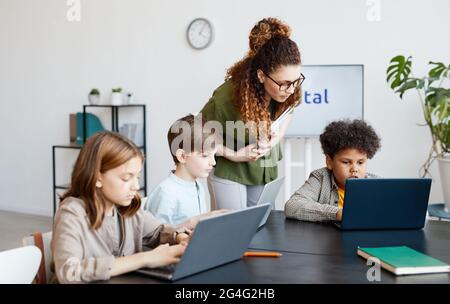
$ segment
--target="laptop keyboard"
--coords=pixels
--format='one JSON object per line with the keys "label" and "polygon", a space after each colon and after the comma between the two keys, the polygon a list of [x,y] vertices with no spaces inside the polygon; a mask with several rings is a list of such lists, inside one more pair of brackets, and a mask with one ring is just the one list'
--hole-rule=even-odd
{"label": "laptop keyboard", "polygon": [[150,271],[159,273],[164,274],[172,274],[175,270],[176,264],[171,264],[166,266],[155,268],[147,268],[147,270],[151,270]]}
{"label": "laptop keyboard", "polygon": [[143,268],[139,270],[138,271],[138,272],[159,278],[165,279],[169,279],[170,280],[174,272],[175,272],[176,264],[171,264],[166,266],[155,268]]}

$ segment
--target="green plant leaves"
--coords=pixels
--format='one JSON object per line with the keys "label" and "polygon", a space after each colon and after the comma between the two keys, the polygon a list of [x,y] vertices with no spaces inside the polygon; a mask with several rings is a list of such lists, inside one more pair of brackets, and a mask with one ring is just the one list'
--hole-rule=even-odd
{"label": "green plant leaves", "polygon": [[434,66],[428,73],[429,77],[431,78],[435,78],[439,79],[443,73],[444,72],[446,72],[447,68],[443,63],[439,62],[434,62],[430,61],[429,64],[433,66]]}
{"label": "green plant leaves", "polygon": [[[433,114],[436,120],[433,128],[433,132],[439,140],[441,145],[442,150],[448,152],[450,149],[450,90],[443,89],[438,91],[436,99],[436,104],[433,110]],[[449,94],[449,96],[446,95]]]}
{"label": "green plant leaves", "polygon": [[433,87],[429,87],[427,91],[426,92],[426,103],[430,105],[432,108],[436,107],[443,98],[450,98],[450,89],[441,88]]}
{"label": "green plant leaves", "polygon": [[446,136],[444,136],[443,141],[441,146],[445,153],[450,153],[450,120],[447,125],[446,132]]}
{"label": "green plant leaves", "polygon": [[100,95],[100,91],[96,88],[94,88],[90,91],[89,95]]}
{"label": "green plant leaves", "polygon": [[[445,78],[450,78],[450,65],[446,66],[445,63],[429,61],[431,67],[426,77],[420,78],[411,77],[412,56],[407,57],[400,55],[391,59],[386,72],[387,76],[387,81],[392,89],[398,94],[401,99],[406,91],[412,89],[417,89],[420,96],[425,96],[423,107],[423,112],[425,120],[433,135],[433,145],[434,153],[450,153],[450,88],[445,88]],[[436,149],[439,144],[441,150]]]}
{"label": "green plant leaves", "polygon": [[433,134],[435,134],[440,143],[442,151],[449,153],[450,151],[450,122],[446,123],[440,123],[436,124],[433,128]]}
{"label": "green plant leaves", "polygon": [[403,55],[399,55],[391,59],[389,66],[386,72],[387,76],[387,82],[391,84],[391,89],[395,90],[397,88],[404,86],[401,92],[401,98],[403,94],[407,89],[413,88],[412,83],[405,85],[405,83],[408,79],[409,75],[411,71],[411,55],[407,59]]}
{"label": "green plant leaves", "polygon": [[446,119],[446,118],[450,116],[450,98],[446,97],[444,97],[439,100],[437,104],[433,110],[433,114],[437,116],[435,117],[439,120],[437,121],[442,121]]}
{"label": "green plant leaves", "polygon": [[395,92],[398,93],[400,93],[400,97],[402,100],[403,95],[407,90],[412,89],[414,88],[419,89],[423,88],[424,84],[424,79],[410,78],[404,82]]}

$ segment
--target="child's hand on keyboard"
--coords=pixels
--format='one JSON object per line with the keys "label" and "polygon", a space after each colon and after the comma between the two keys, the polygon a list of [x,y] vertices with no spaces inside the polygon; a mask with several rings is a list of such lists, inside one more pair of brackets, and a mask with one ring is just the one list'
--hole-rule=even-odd
{"label": "child's hand on keyboard", "polygon": [[186,248],[186,243],[183,243],[176,245],[171,246],[167,244],[160,245],[154,249],[150,251],[142,252],[141,255],[143,267],[154,268],[164,266],[171,264],[178,263]]}
{"label": "child's hand on keyboard", "polygon": [[183,242],[187,244],[189,241],[191,237],[192,231],[185,229],[188,230],[185,234],[185,232],[181,233],[178,233],[176,237],[176,242],[177,244],[181,244]]}

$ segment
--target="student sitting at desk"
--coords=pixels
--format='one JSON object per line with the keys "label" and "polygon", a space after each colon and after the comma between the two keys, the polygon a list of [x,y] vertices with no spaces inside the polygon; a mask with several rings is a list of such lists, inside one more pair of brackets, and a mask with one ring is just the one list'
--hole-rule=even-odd
{"label": "student sitting at desk", "polygon": [[[104,131],[96,133],[88,139],[81,150],[73,170],[70,189],[61,197],[62,201],[55,215],[51,245],[55,272],[57,281],[61,283],[72,283],[102,280],[144,267],[154,268],[179,262],[181,256],[184,252],[190,233],[186,229],[163,224],[152,215],[142,211],[138,180],[144,161],[144,155],[130,140],[116,133]],[[148,251],[143,248],[154,248]]]}
{"label": "student sitting at desk", "polygon": [[170,151],[176,167],[176,169],[152,191],[144,205],[144,209],[148,211],[165,223],[176,225],[181,225],[186,227],[192,229],[200,219],[217,214],[225,212],[225,209],[208,212],[205,196],[205,191],[202,184],[198,179],[207,177],[216,163],[215,158],[216,149],[215,146],[215,136],[204,128],[205,121],[199,116],[188,115],[180,119],[173,123],[168,132],[168,142]]}
{"label": "student sitting at desk", "polygon": [[341,221],[345,190],[345,183],[348,178],[372,178],[376,176],[367,172],[367,160],[372,158],[380,147],[380,140],[373,128],[361,120],[343,120],[333,122],[326,126],[325,130],[320,136],[320,140],[323,151],[326,157],[326,167],[313,171],[305,184],[298,189],[285,204],[285,217],[306,221],[318,222],[325,221]]}

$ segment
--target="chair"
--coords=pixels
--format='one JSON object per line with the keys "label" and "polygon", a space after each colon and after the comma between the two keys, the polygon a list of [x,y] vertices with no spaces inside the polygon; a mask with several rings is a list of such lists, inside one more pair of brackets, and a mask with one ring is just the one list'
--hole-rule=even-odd
{"label": "chair", "polygon": [[27,246],[1,252],[0,253],[0,284],[29,284],[33,282],[41,262],[41,252],[37,246]]}
{"label": "chair", "polygon": [[52,252],[50,247],[50,243],[52,238],[52,232],[40,233],[42,232],[37,232],[29,236],[22,239],[23,246],[33,245],[37,246],[40,250],[42,254],[41,262],[38,273],[36,277],[35,283],[40,284],[45,284],[49,282],[52,276],[52,272],[50,268],[52,260]]}

